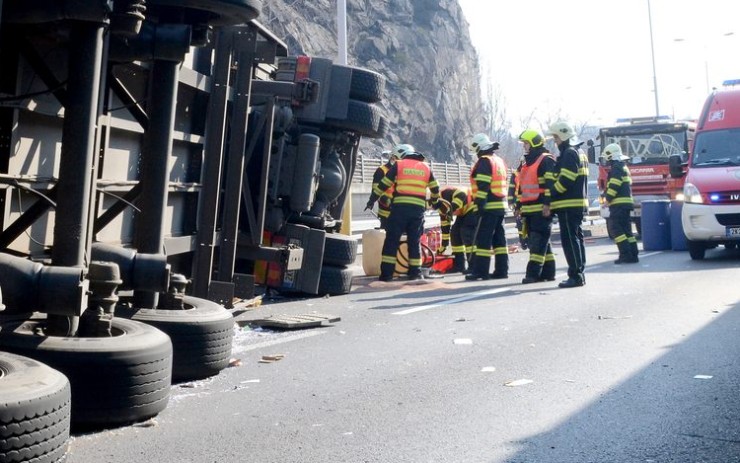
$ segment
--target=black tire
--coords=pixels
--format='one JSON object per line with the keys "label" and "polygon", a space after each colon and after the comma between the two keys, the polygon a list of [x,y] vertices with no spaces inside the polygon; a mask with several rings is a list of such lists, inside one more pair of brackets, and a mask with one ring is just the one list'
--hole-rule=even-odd
{"label": "black tire", "polygon": [[326,235],[323,259],[323,265],[340,266],[344,266],[353,264],[357,257],[358,242],[355,238],[337,233],[327,233]]}
{"label": "black tire", "polygon": [[355,132],[362,136],[366,136],[372,138],[378,138],[378,134],[382,115],[382,109],[372,104],[354,100],[348,100],[348,106],[347,117],[343,120],[327,118],[326,125],[349,131]]}
{"label": "black tire", "polygon": [[185,296],[184,300],[185,310],[136,309],[116,308],[116,315],[132,319],[156,327],[170,337],[173,347],[172,381],[187,381],[214,376],[229,365],[234,331],[234,322],[232,314],[222,306],[211,301],[193,297]]}
{"label": "black tire", "polygon": [[384,76],[374,71],[366,69],[348,66],[334,65],[338,67],[350,68],[352,70],[351,74],[350,93],[349,98],[369,103],[373,103],[381,101],[384,93],[386,80]]}
{"label": "black tire", "polygon": [[689,253],[692,260],[704,260],[705,254],[707,248],[705,244],[701,242],[687,240],[687,245]]}
{"label": "black tire", "polygon": [[72,395],[71,423],[73,428],[82,429],[117,426],[147,419],[161,412],[167,405],[171,383],[172,361],[172,343],[167,335],[155,328],[136,321],[115,317],[111,323],[114,336],[90,338],[46,336],[35,334],[44,331],[46,320],[44,316],[38,316],[26,321],[5,321],[0,326],[0,348],[41,361],[66,375],[71,385]]}
{"label": "black tire", "polygon": [[63,374],[38,361],[8,353],[0,353],[0,432],[0,462],[23,462],[48,463],[64,461],[70,430],[71,396],[70,383]]}
{"label": "black tire", "polygon": [[318,290],[318,295],[338,295],[347,294],[351,291],[352,279],[352,271],[346,267],[324,265],[322,267]]}

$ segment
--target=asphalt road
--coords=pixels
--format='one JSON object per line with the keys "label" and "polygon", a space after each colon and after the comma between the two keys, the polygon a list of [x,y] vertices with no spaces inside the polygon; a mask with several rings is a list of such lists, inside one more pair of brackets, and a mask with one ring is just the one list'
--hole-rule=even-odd
{"label": "asphalt road", "polygon": [[[738,251],[711,250],[704,261],[691,261],[686,252],[643,252],[640,265],[615,266],[616,246],[605,238],[589,238],[587,286],[575,289],[557,289],[557,282],[520,286],[528,253],[511,254],[512,270],[509,280],[467,283],[458,275],[420,282],[379,282],[369,277],[358,277],[349,296],[296,299],[267,298],[262,306],[238,315],[242,321],[278,314],[320,313],[342,317],[340,321],[325,327],[286,332],[238,329],[232,355],[241,362],[208,380],[173,386],[169,408],[148,423],[73,437],[68,463],[127,462],[437,462],[484,463],[637,462],[740,462],[740,305]],[[260,364],[261,356],[283,354],[282,360]],[[564,259],[557,245],[559,273],[564,276]]]}

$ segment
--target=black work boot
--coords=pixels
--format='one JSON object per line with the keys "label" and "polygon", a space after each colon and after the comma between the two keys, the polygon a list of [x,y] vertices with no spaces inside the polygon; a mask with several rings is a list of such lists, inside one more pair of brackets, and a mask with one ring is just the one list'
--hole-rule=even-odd
{"label": "black work boot", "polygon": [[614,264],[619,264],[628,263],[630,259],[630,251],[629,244],[627,241],[623,241],[617,244],[617,246],[619,251],[619,255],[618,259],[614,261]]}
{"label": "black work boot", "polygon": [[504,279],[508,278],[508,269],[509,265],[508,258],[508,254],[499,254],[494,256],[494,272],[490,274],[491,279]]}
{"label": "black work boot", "polygon": [[454,256],[453,266],[450,272],[453,273],[461,273],[466,274],[466,256],[462,253],[455,253]]}
{"label": "black work boot", "polygon": [[581,278],[577,278],[569,277],[568,279],[561,282],[557,285],[561,288],[571,288],[583,286],[585,285],[585,279]]}
{"label": "black work boot", "polygon": [[521,284],[529,284],[538,282],[543,281],[539,278],[542,271],[542,265],[532,261],[529,261],[526,268],[525,276],[522,280]]}
{"label": "black work boot", "polygon": [[540,281],[555,281],[556,277],[556,265],[554,259],[552,260],[546,260],[542,268],[542,271],[540,277]]}

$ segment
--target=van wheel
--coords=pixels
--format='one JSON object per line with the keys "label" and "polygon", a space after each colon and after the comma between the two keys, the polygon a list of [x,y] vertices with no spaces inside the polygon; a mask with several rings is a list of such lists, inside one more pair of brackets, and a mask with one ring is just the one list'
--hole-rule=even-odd
{"label": "van wheel", "polygon": [[687,245],[690,256],[692,260],[703,260],[705,256],[706,249],[707,249],[705,244],[701,242],[693,241],[687,241]]}
{"label": "van wheel", "polygon": [[71,385],[72,399],[71,423],[73,428],[86,429],[117,426],[147,419],[164,410],[169,399],[172,368],[172,344],[168,336],[159,330],[140,322],[118,318],[112,320],[112,337],[79,337],[45,336],[46,326],[46,315],[38,315],[28,320],[3,321],[0,325],[0,348],[44,363],[66,375]]}
{"label": "van wheel", "polygon": [[63,374],[38,361],[8,353],[0,353],[0,431],[0,462],[59,462],[64,460],[70,429],[71,393],[69,381]]}
{"label": "van wheel", "polygon": [[172,373],[173,381],[187,381],[209,377],[215,375],[228,366],[231,354],[234,329],[234,322],[232,314],[222,306],[211,301],[185,295],[184,300],[185,310],[116,308],[116,314],[126,318],[138,321],[157,328],[169,336],[173,345],[173,360]]}

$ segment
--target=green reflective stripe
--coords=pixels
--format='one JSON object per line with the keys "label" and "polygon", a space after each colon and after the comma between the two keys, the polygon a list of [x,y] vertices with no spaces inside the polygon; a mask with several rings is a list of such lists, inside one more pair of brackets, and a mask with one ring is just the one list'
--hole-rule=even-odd
{"label": "green reflective stripe", "polygon": [[448,233],[442,233],[441,237],[442,237],[443,240],[449,240],[450,238],[450,234]]}
{"label": "green reflective stripe", "polygon": [[555,180],[556,178],[556,176],[554,172],[547,172],[544,174],[544,178],[546,179]]}
{"label": "green reflective stripe", "polygon": [[456,246],[452,246],[452,252],[455,253],[462,253],[466,252],[466,246],[462,245],[458,245]]}
{"label": "green reflective stripe", "polygon": [[570,199],[554,201],[551,204],[552,209],[575,208],[580,208],[587,207],[587,199],[583,198],[578,198],[574,199]]}
{"label": "green reflective stripe", "polygon": [[624,234],[622,234],[615,237],[615,243],[619,244],[620,243],[627,240],[627,236]]}
{"label": "green reflective stripe", "polygon": [[547,262],[553,262],[555,261],[555,257],[553,253],[548,253],[547,255],[546,253],[545,260]]}
{"label": "green reflective stripe", "polygon": [[381,261],[382,263],[393,264],[395,265],[397,260],[396,255],[391,256],[383,255],[382,254]]}
{"label": "green reflective stripe", "polygon": [[612,199],[609,203],[609,205],[634,205],[634,201],[632,197],[620,197]]}
{"label": "green reflective stripe", "polygon": [[416,205],[426,209],[426,199],[412,196],[395,196],[392,204],[401,204]]}
{"label": "green reflective stripe", "polygon": [[379,209],[378,212],[378,216],[381,217],[389,217],[390,215],[390,210],[386,209]]}
{"label": "green reflective stripe", "polygon": [[493,250],[494,255],[504,255],[508,254],[508,248],[504,246],[505,247],[495,247]]}
{"label": "green reflective stripe", "polygon": [[409,265],[414,267],[418,267],[421,266],[422,262],[422,259],[420,258],[412,258],[410,259],[409,260]]}
{"label": "green reflective stripe", "polygon": [[445,219],[440,222],[440,224],[442,227],[446,226],[450,226],[452,222],[449,220]]}
{"label": "green reflective stripe", "polygon": [[490,183],[492,180],[492,176],[479,173],[474,177],[474,181],[485,183]]}
{"label": "green reflective stripe", "polygon": [[539,264],[544,264],[545,260],[545,256],[543,255],[536,254],[530,253],[529,261],[532,262]]}
{"label": "green reflective stripe", "polygon": [[614,177],[610,179],[607,185],[607,187],[609,187],[613,186],[617,189],[622,185],[623,181],[620,179],[616,177]]}
{"label": "green reflective stripe", "polygon": [[542,204],[522,204],[521,209],[521,213],[525,214],[532,213],[540,212],[544,209]]}
{"label": "green reflective stripe", "polygon": [[372,190],[375,195],[380,197],[384,195],[384,191],[377,187],[374,187],[373,190]]}
{"label": "green reflective stripe", "polygon": [[482,190],[478,190],[476,194],[476,199],[486,199],[488,195],[488,192]]}
{"label": "green reflective stripe", "polygon": [[570,180],[574,181],[576,180],[578,176],[578,172],[574,172],[567,169],[561,169],[560,171],[560,175]]}
{"label": "green reflective stripe", "polygon": [[474,252],[475,256],[486,257],[490,257],[494,254],[493,253],[491,249],[486,249],[476,248]]}
{"label": "green reflective stripe", "polygon": [[554,185],[554,186],[558,193],[565,193],[567,190],[567,188],[560,183],[559,182]]}
{"label": "green reflective stripe", "polygon": [[484,208],[486,210],[504,210],[506,207],[506,203],[502,201],[491,201],[487,202]]}

